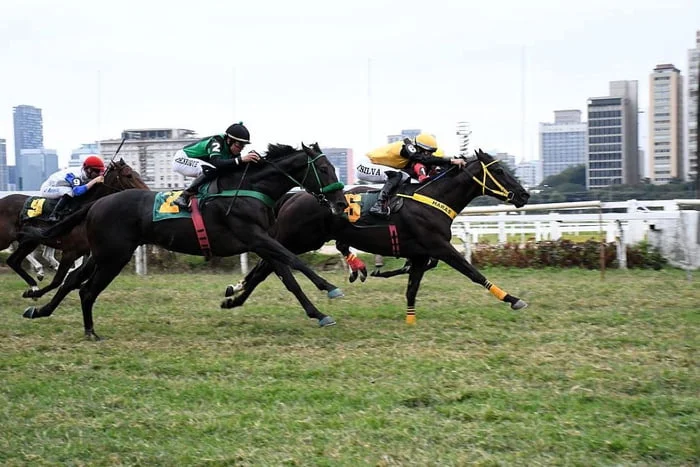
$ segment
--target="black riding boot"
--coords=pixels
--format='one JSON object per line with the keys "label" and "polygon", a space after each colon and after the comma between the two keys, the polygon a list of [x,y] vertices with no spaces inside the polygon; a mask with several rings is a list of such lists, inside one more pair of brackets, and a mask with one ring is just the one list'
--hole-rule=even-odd
{"label": "black riding boot", "polygon": [[211,177],[205,174],[202,174],[195,178],[187,188],[183,190],[179,197],[173,201],[173,204],[179,207],[180,209],[188,211],[190,210],[190,202],[189,198],[193,195],[197,193],[199,186],[205,182],[211,179]]}
{"label": "black riding boot", "polygon": [[61,214],[66,208],[70,203],[73,199],[68,195],[63,195],[59,200],[49,217],[48,220],[52,222],[56,222],[60,220]]}
{"label": "black riding boot", "polygon": [[388,219],[390,215],[389,199],[394,190],[398,187],[402,180],[402,176],[400,172],[387,173],[388,178],[381,190],[378,198],[375,204],[370,209],[370,213],[383,218]]}

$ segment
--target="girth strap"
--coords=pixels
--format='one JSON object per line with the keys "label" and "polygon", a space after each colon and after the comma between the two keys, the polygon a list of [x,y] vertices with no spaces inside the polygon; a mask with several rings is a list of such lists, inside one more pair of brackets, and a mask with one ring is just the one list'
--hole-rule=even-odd
{"label": "girth strap", "polygon": [[209,241],[203,219],[199,208],[197,195],[191,198],[191,215],[198,241],[204,257],[208,260],[212,257]]}

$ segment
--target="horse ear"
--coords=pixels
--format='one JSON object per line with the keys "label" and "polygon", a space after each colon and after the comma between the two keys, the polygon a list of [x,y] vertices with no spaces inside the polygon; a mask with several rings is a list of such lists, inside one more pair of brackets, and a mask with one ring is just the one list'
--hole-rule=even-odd
{"label": "horse ear", "polygon": [[320,153],[322,152],[322,151],[317,141],[311,146],[315,149],[314,150]]}
{"label": "horse ear", "polygon": [[303,150],[306,151],[309,149],[304,143],[302,140],[301,145]]}

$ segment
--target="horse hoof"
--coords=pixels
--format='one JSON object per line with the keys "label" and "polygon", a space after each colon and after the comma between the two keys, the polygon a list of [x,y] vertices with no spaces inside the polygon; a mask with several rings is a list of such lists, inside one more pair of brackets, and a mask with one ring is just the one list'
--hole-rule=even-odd
{"label": "horse hoof", "polygon": [[236,284],[235,285],[231,284],[226,287],[225,293],[225,297],[231,297],[240,292],[244,290],[244,284],[240,282]]}
{"label": "horse hoof", "polygon": [[221,308],[224,309],[233,308],[233,299],[231,298],[227,298],[221,302]]}
{"label": "horse hoof", "polygon": [[520,310],[525,308],[529,305],[527,303],[522,300],[518,299],[515,303],[511,304],[511,308],[514,310]]}
{"label": "horse hoof", "polygon": [[35,314],[37,310],[36,307],[32,306],[26,308],[22,316],[25,318],[32,319],[34,318],[34,314]]}
{"label": "horse hoof", "polygon": [[328,298],[331,299],[337,298],[344,297],[344,294],[340,288],[336,288],[328,292]]}
{"label": "horse hoof", "polygon": [[319,321],[319,327],[325,327],[332,326],[337,324],[335,320],[331,317],[327,316],[320,320]]}
{"label": "horse hoof", "polygon": [[354,283],[358,277],[358,273],[357,271],[353,271],[350,275],[349,277],[349,281],[350,283]]}

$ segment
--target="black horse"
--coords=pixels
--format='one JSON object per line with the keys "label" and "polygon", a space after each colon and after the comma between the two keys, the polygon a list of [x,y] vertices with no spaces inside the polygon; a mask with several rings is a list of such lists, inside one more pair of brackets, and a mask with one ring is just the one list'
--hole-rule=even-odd
{"label": "black horse", "polygon": [[[89,247],[83,226],[78,226],[65,234],[50,240],[24,241],[19,246],[7,259],[7,264],[26,281],[30,288],[23,293],[23,298],[37,298],[59,286],[63,281],[74,262],[79,258],[89,252]],[[22,213],[29,196],[17,194],[0,199],[0,250],[7,248],[12,242],[18,239],[19,233],[24,226],[45,226],[49,225],[45,214],[24,220]],[[87,204],[102,197],[128,189],[150,190],[139,175],[123,159],[109,162],[104,175],[104,182],[96,185],[80,198],[81,204]],[[37,281],[23,269],[22,262],[41,243],[63,251],[57,271],[50,284],[38,290]],[[35,198],[39,203],[43,203],[42,198]]]}
{"label": "black horse", "polygon": [[[463,169],[451,167],[424,184],[418,185],[403,185],[392,202],[393,210],[388,221],[370,221],[361,226],[342,218],[332,217],[316,206],[311,197],[303,193],[293,195],[279,209],[278,219],[273,229],[273,236],[296,254],[318,249],[326,242],[332,239],[370,253],[407,258],[411,261],[407,290],[407,322],[415,323],[415,300],[422,277],[432,258],[442,261],[468,277],[474,282],[483,286],[499,299],[510,304],[512,309],[521,309],[527,306],[524,301],[505,292],[490,282],[450,244],[452,219],[477,196],[488,195],[520,207],[527,203],[529,194],[508,171],[501,167],[498,160],[479,150]],[[227,288],[222,308],[241,306],[254,290],[273,270],[272,265],[262,259],[241,283]],[[352,197],[350,203],[349,209],[353,209]],[[360,219],[372,219],[363,215]],[[399,202],[404,205],[397,209]]]}
{"label": "black horse", "polygon": [[[291,273],[290,267],[301,271],[321,290],[327,291],[330,299],[343,295],[337,287],[320,277],[268,233],[274,221],[273,207],[276,201],[296,185],[304,188],[317,208],[330,216],[341,214],[347,205],[333,166],[321,151],[318,144],[300,150],[284,145],[270,145],[266,156],[257,164],[250,164],[242,171],[222,173],[218,179],[218,188],[225,196],[214,197],[205,203],[201,210],[210,243],[211,254],[215,256],[230,256],[250,251],[265,259],[278,274],[287,288],[297,297],[309,317],[317,319],[321,327],[336,324],[332,318],[321,313],[304,294]],[[120,193],[98,201],[88,210],[80,211],[43,233],[34,231],[26,232],[30,238],[37,235],[51,237],[85,218],[91,254],[85,264],[71,274],[50,302],[41,308],[28,307],[23,315],[28,318],[49,316],[69,291],[79,287],[86,336],[99,339],[94,330],[92,315],[93,304],[98,296],[128,263],[135,249],[141,244],[156,244],[173,251],[196,255],[203,255],[192,220],[188,218],[170,219],[153,222],[154,206],[157,193],[133,191]]]}

